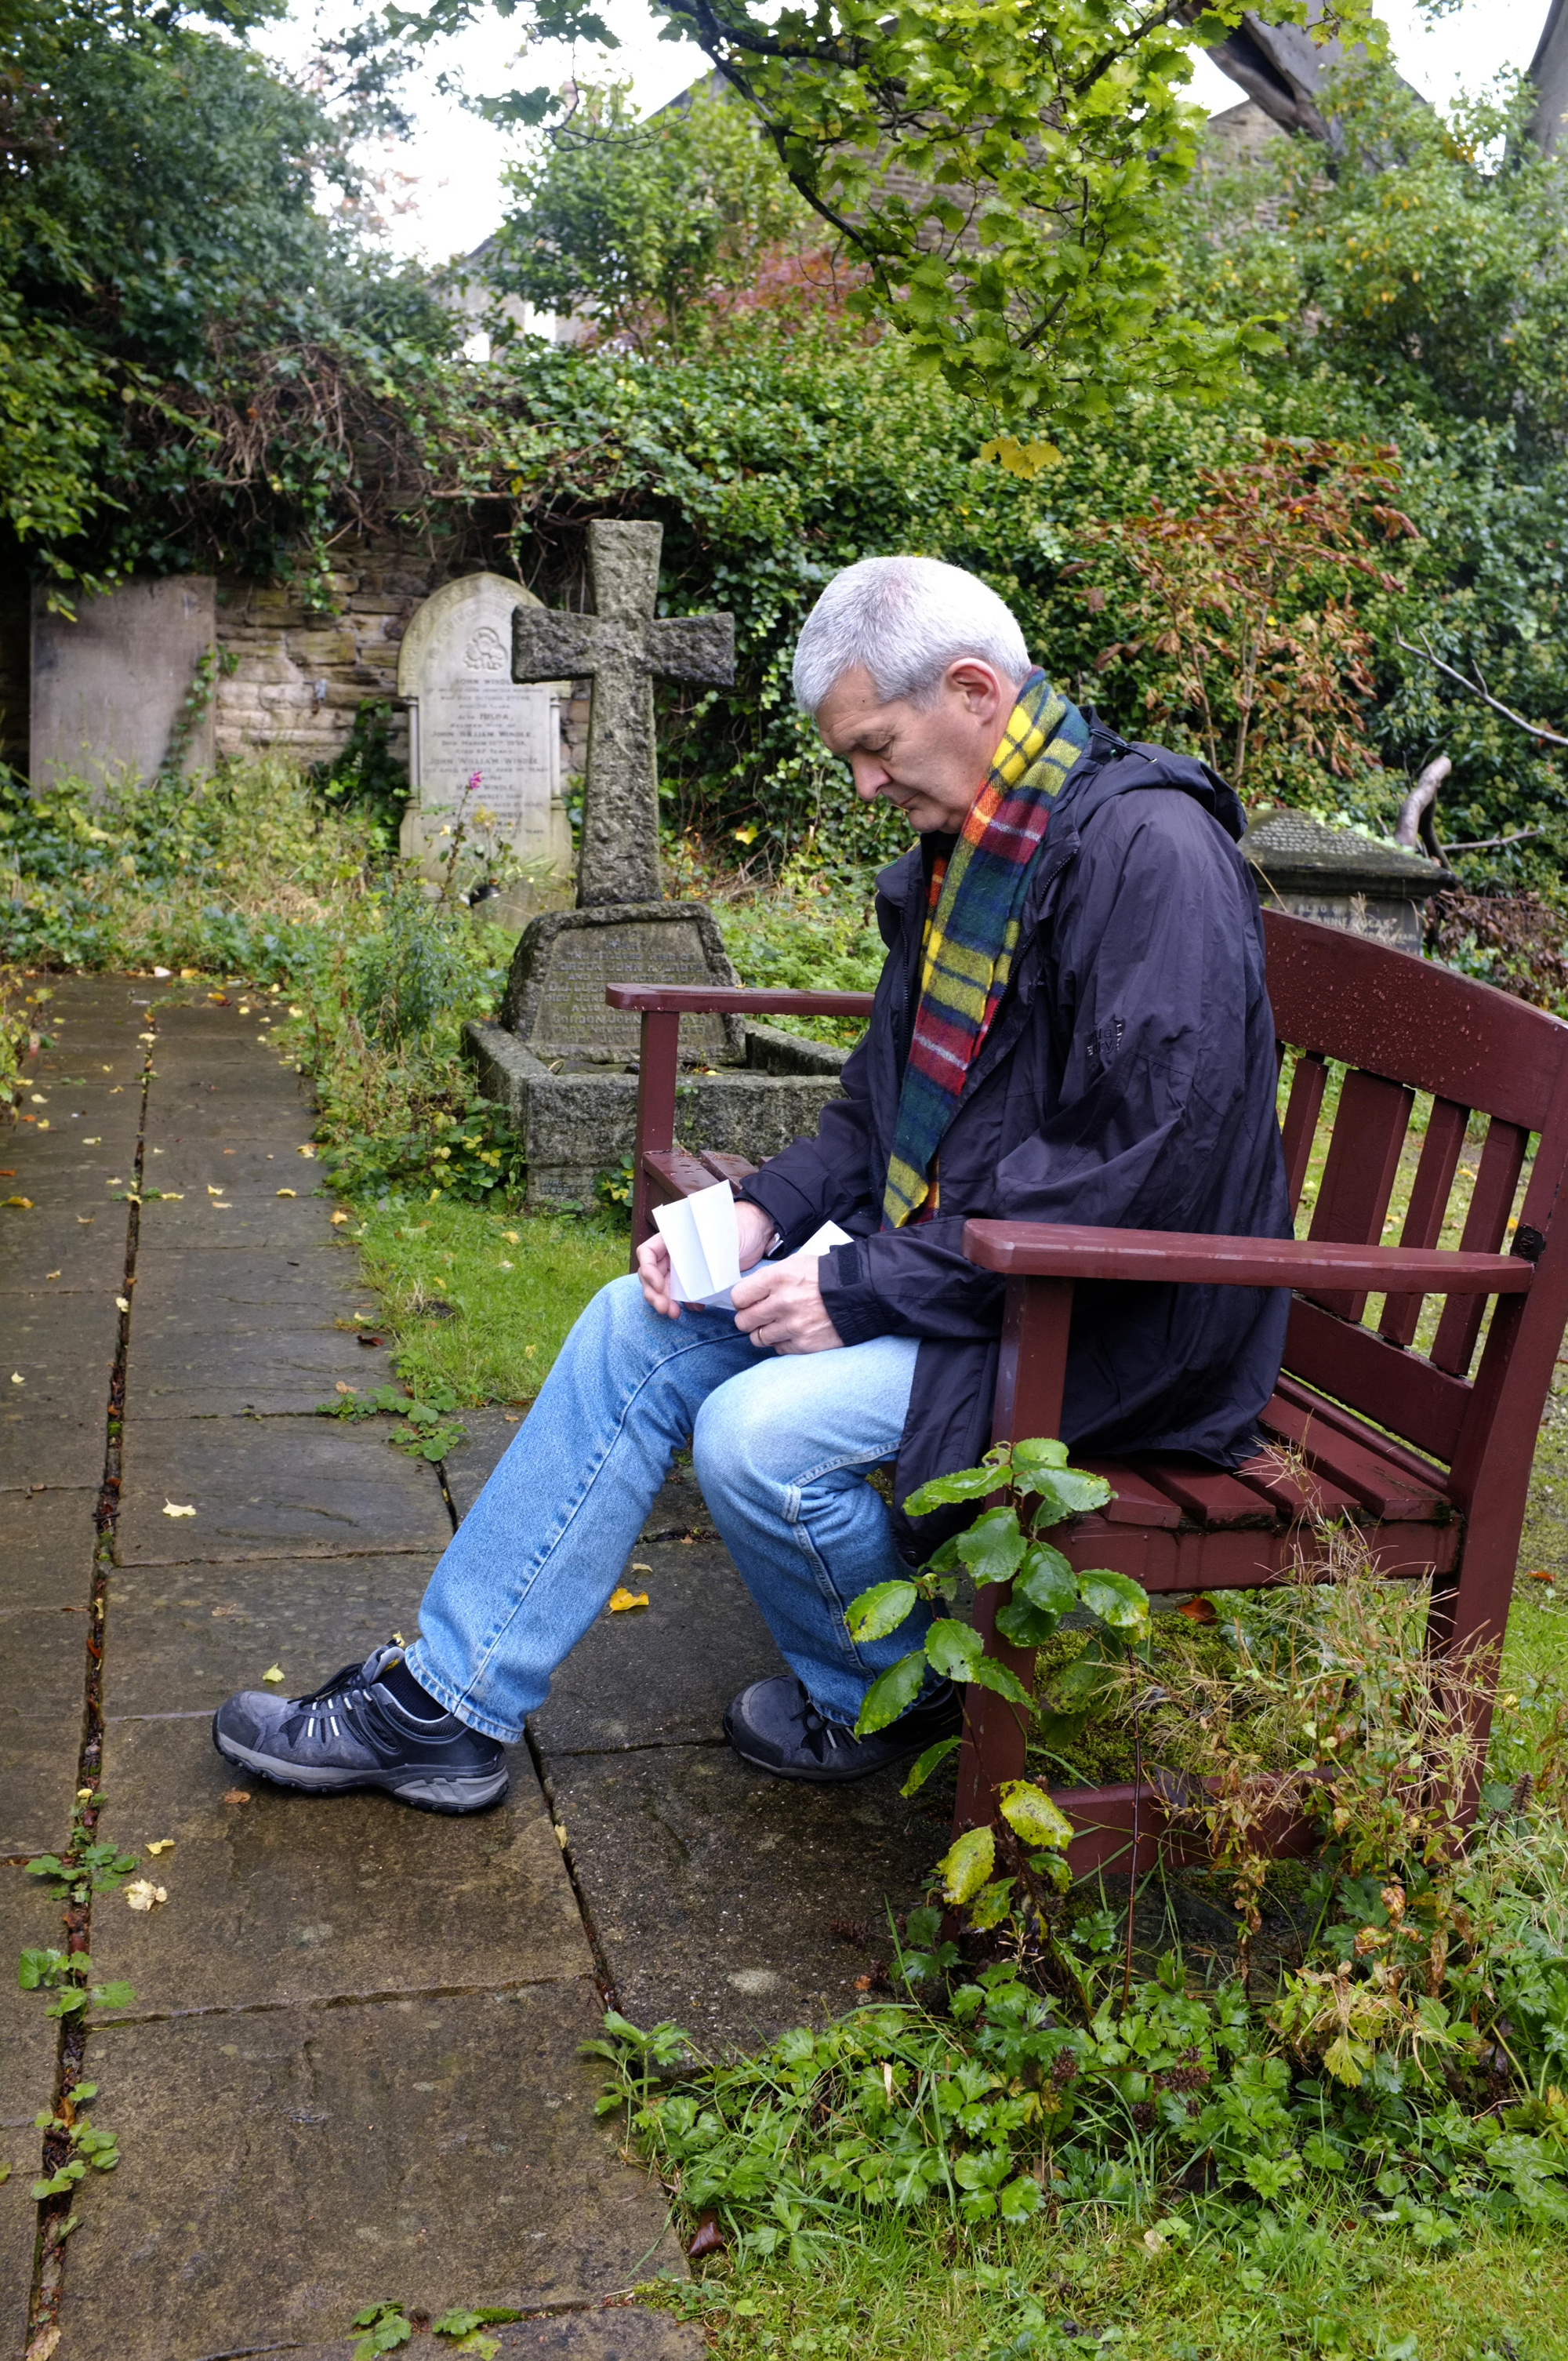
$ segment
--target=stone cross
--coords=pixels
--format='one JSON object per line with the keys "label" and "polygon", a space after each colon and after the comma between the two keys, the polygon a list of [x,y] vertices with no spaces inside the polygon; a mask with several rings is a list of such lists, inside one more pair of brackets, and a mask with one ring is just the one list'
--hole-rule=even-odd
{"label": "stone cross", "polygon": [[658,858],[658,804],[652,683],[656,675],[700,686],[730,686],[734,677],[734,624],[728,613],[661,620],[655,614],[663,527],[659,523],[594,521],[587,526],[587,555],[595,612],[585,614],[519,606],[513,616],[512,679],[519,684],[588,677],[593,683],[577,895],[579,908],[657,902],[663,894]]}

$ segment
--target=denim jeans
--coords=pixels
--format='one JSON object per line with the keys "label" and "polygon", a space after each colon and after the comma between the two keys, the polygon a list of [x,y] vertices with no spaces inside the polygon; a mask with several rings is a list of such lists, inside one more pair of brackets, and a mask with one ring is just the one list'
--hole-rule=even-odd
{"label": "denim jeans", "polygon": [[674,1322],[650,1310],[631,1276],[605,1286],[577,1321],[530,1413],[435,1569],[421,1609],[421,1637],[407,1657],[414,1678],[446,1708],[475,1729],[510,1744],[547,1695],[552,1674],[607,1604],[677,1448],[692,1437],[695,1468],[714,1522],[784,1656],[826,1719],[852,1724],[871,1680],[916,1643],[926,1612],[877,1643],[857,1644],[846,1630],[845,1609],[862,1589],[906,1572],[892,1545],[886,1507],[863,1473],[894,1457],[907,1411],[917,1342],[891,1337],[821,1353],[786,1356],[752,1345],[727,1312],[686,1308]]}

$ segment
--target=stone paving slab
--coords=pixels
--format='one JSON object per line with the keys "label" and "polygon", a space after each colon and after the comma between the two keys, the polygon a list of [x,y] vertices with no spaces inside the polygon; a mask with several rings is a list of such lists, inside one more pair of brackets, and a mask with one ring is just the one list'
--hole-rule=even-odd
{"label": "stone paving slab", "polygon": [[[332,1400],[338,1379],[363,1387],[371,1358],[351,1333],[334,1326],[333,1308],[318,1304],[313,1320],[292,1305],[238,1305],[214,1297],[199,1277],[191,1284],[189,1255],[140,1260],[127,1377],[142,1418],[313,1412],[323,1400]],[[169,1263],[184,1266],[177,1279]]]}
{"label": "stone paving slab", "polygon": [[602,1614],[554,1675],[549,1700],[533,1719],[535,1735],[546,1756],[722,1740],[722,1713],[740,1688],[784,1669],[775,1643],[726,1551],[718,1543],[643,1543],[626,1576],[627,1587],[650,1598],[648,1609]]}
{"label": "stone paving slab", "polygon": [[[81,1291],[115,1294],[122,1289],[126,1264],[126,1225],[124,1207],[111,1206],[106,1214],[101,1206],[90,1201],[73,1208],[37,1203],[31,1211],[0,1207],[0,1298],[8,1299],[2,1317],[8,1327],[13,1299],[48,1299]],[[0,1181],[0,1187],[27,1194],[19,1179]]]}
{"label": "stone paving slab", "polygon": [[101,1426],[105,1416],[111,1370],[117,1345],[119,1314],[115,1296],[105,1291],[13,1298],[8,1305],[0,1348],[6,1365],[0,1377],[5,1383],[6,1400],[14,1410],[41,1422],[89,1402],[96,1409]]}
{"label": "stone paving slab", "polygon": [[[0,1856],[56,1850],[67,1838],[82,1730],[85,1618],[45,1609],[5,1618],[0,1631],[8,1678],[0,1697]],[[6,1971],[0,1957],[0,1978]]]}
{"label": "stone paving slab", "polygon": [[[129,1404],[117,1556],[122,1565],[406,1549],[440,1551],[451,1537],[451,1524],[433,1468],[390,1447],[387,1421],[357,1425],[315,1418],[141,1421]],[[192,1519],[169,1520],[162,1511],[168,1501],[197,1510]]]}
{"label": "stone paving slab", "polygon": [[[143,1203],[142,1236],[153,1249],[173,1246],[226,1254],[243,1251],[273,1253],[285,1257],[319,1246],[330,1234],[328,1202],[310,1196],[279,1200],[274,1191],[256,1190],[218,1200],[207,1196],[204,1182],[199,1180],[177,1201],[169,1199]],[[170,1186],[180,1190],[185,1181],[177,1170]]]}
{"label": "stone paving slab", "polygon": [[[296,1795],[235,1770],[215,1753],[206,1718],[111,1723],[105,1737],[102,1832],[132,1850],[172,1838],[173,1850],[144,1859],[144,1872],[169,1893],[165,1905],[137,1914],[116,1896],[94,1905],[93,1947],[99,1972],[135,1985],[134,2017],[365,1996],[568,1982],[591,1972],[591,1953],[527,1751],[513,1750],[511,1794],[491,1811],[456,1818],[415,1811],[373,1792],[319,1798]],[[249,1793],[248,1804],[223,1800],[229,1794]]]}
{"label": "stone paving slab", "polygon": [[73,1611],[79,1643],[90,1598],[93,1561],[96,1542],[94,1489],[84,1488],[74,1490],[22,1492],[5,1499],[0,1507],[5,1531],[5,1580],[0,1591],[0,1619],[36,1610]]}
{"label": "stone paving slab", "polygon": [[[466,1514],[520,1428],[524,1413],[488,1408],[461,1413],[470,1440],[455,1450],[444,1463],[448,1484],[459,1518]],[[690,1468],[674,1467],[656,1498],[643,1529],[642,1539],[712,1538],[711,1518]]]}
{"label": "stone paving slab", "polygon": [[350,1316],[356,1309],[373,1314],[379,1309],[375,1292],[360,1279],[353,1250],[335,1243],[311,1245],[287,1257],[240,1250],[215,1262],[203,1249],[189,1249],[148,1237],[144,1230],[137,1257],[138,1291],[144,1303],[150,1297],[189,1304],[203,1303],[222,1321],[236,1310],[259,1308],[289,1311],[299,1322]]}
{"label": "stone paving slab", "polygon": [[864,1922],[884,1959],[885,1901],[902,1911],[923,1899],[928,1869],[951,1840],[946,1813],[938,1825],[899,1796],[897,1770],[838,1790],[775,1780],[746,1767],[726,1747],[660,1747],[613,1755],[545,1757],[556,1810],[567,1831],[572,1861],[625,2015],[644,2026],[673,2016],[706,2048],[753,2047],[798,2024],[827,2020],[856,2004],[855,1977],[868,1972],[868,1956],[828,1933],[831,1919]]}
{"label": "stone paving slab", "polygon": [[98,1488],[104,1479],[107,1382],[105,1378],[100,1400],[83,1397],[45,1419],[11,1406],[11,1398],[21,1391],[8,1387],[9,1370],[0,1370],[0,1494],[31,1489]]}
{"label": "stone paving slab", "polygon": [[591,1982],[571,1986],[108,2027],[89,2037],[88,2070],[104,2086],[98,2118],[123,2134],[122,2164],[83,2196],[62,2309],[62,2361],[205,2361],[207,2356],[344,2336],[354,2311],[384,2295],[431,2314],[463,2302],[536,2307],[592,2299],[681,2264],[656,2185],[619,2160],[612,2136],[591,2125],[592,2073],[576,2053],[601,2014]]}
{"label": "stone paving slab", "polygon": [[0,1867],[0,2166],[10,2166],[9,2177],[0,2183],[0,2348],[9,2360],[23,2350],[32,2279],[37,2212],[29,2189],[41,2166],[41,2142],[33,2119],[53,2101],[59,2025],[46,2015],[47,1995],[17,1989],[14,1966],[20,1949],[64,1941],[57,1910],[38,1883],[18,1868]]}
{"label": "stone paving slab", "polygon": [[110,1719],[211,1711],[236,1689],[262,1686],[262,1675],[276,1664],[285,1672],[284,1694],[307,1694],[350,1660],[359,1662],[400,1631],[412,1642],[433,1553],[338,1558],[287,1557],[249,1563],[128,1568],[115,1572],[109,1598],[108,1693]]}

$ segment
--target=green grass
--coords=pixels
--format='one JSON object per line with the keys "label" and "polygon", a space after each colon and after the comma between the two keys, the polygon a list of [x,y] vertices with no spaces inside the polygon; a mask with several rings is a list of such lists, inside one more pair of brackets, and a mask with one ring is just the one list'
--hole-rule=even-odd
{"label": "green grass", "polygon": [[576,1319],[600,1286],[627,1269],[628,1232],[598,1217],[515,1215],[469,1202],[441,1199],[432,1204],[365,1210],[352,1236],[360,1248],[366,1279],[381,1297],[384,1319],[396,1335],[398,1373],[418,1391],[444,1385],[466,1407],[493,1401],[514,1405],[532,1400]]}
{"label": "green grass", "polygon": [[643,2300],[701,2324],[715,2361],[1018,2361],[1106,2350],[1127,2361],[1558,2361],[1568,2353],[1568,2243],[1478,2229],[1459,2248],[1433,2254],[1361,2218],[1328,2193],[1328,2202],[1148,2251],[1144,2233],[1109,2212],[1056,2229],[1036,2223],[985,2234],[884,2223],[862,2237],[825,2239],[796,2267],[709,2265],[706,2279],[643,2291]]}

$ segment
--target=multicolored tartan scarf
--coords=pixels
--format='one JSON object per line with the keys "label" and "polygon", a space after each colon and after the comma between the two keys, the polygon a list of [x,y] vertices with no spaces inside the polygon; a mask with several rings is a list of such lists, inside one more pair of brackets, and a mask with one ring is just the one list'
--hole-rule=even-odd
{"label": "multicolored tartan scarf", "polygon": [[1043,840],[1054,799],[1089,741],[1089,727],[1080,712],[1036,669],[1024,683],[987,775],[949,859],[937,867],[924,939],[921,989],[885,1184],[883,1225],[895,1229],[937,1203],[935,1159],[959,1098],[970,1065],[980,1049],[1011,973],[1030,864]]}

